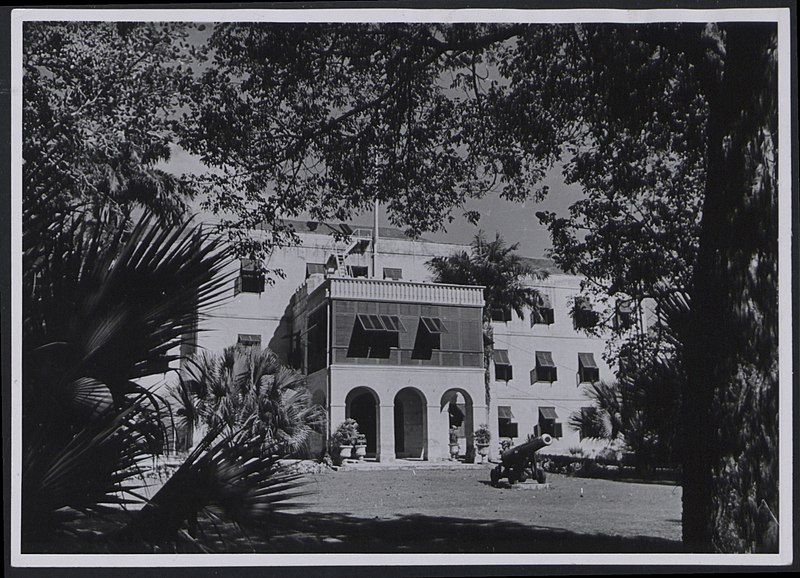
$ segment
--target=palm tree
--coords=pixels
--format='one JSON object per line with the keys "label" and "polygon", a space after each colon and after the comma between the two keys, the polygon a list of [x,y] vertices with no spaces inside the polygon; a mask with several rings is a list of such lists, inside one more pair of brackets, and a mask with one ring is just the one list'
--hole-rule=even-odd
{"label": "palm tree", "polygon": [[487,241],[482,231],[478,231],[470,245],[471,252],[461,251],[445,257],[435,257],[426,263],[433,274],[434,282],[467,285],[479,285],[484,287],[484,298],[483,321],[485,368],[485,389],[487,412],[487,420],[491,398],[491,381],[490,366],[493,356],[492,312],[496,310],[513,311],[524,320],[526,310],[535,311],[540,304],[540,292],[527,284],[532,281],[546,279],[547,272],[533,267],[521,256],[517,253],[518,243],[510,245],[497,233],[493,241]]}
{"label": "palm tree", "polygon": [[222,428],[229,432],[245,429],[255,435],[262,435],[266,443],[284,448],[289,454],[301,454],[306,448],[313,432],[320,433],[324,422],[324,409],[311,403],[311,395],[306,386],[305,376],[283,365],[272,350],[260,350],[249,347],[231,346],[218,355],[203,353],[189,359],[177,385],[172,388],[172,399],[176,406],[175,413],[182,419],[182,427],[190,430],[201,424],[208,429]]}
{"label": "palm tree", "polygon": [[[45,236],[40,228],[24,230],[23,287],[22,476],[22,550],[39,551],[52,545],[57,536],[81,536],[87,521],[112,511],[119,522],[119,506],[141,498],[135,486],[141,463],[159,451],[165,438],[161,420],[166,403],[157,394],[139,385],[139,379],[164,373],[184,334],[192,328],[197,307],[204,311],[220,302],[230,282],[222,273],[228,254],[203,229],[186,224],[169,229],[145,214],[129,232],[111,227],[102,219],[82,219],[79,213],[68,220],[50,222]],[[131,518],[115,535],[129,537],[118,546],[128,549],[174,548],[185,528],[209,507],[240,523],[266,523],[278,502],[298,483],[294,475],[281,473],[276,463],[280,448],[266,446],[262,437],[212,430],[179,470],[180,476],[160,490],[140,513],[130,512]]]}
{"label": "palm tree", "polygon": [[612,442],[620,441],[628,451],[632,452],[637,470],[642,473],[649,472],[654,466],[671,464],[674,460],[673,452],[677,431],[675,416],[679,414],[679,405],[675,391],[679,386],[673,365],[658,367],[653,367],[647,372],[640,373],[638,377],[622,376],[614,383],[598,382],[591,385],[586,394],[592,405],[586,410],[573,413],[569,419],[569,425],[573,430],[581,432],[582,437]]}

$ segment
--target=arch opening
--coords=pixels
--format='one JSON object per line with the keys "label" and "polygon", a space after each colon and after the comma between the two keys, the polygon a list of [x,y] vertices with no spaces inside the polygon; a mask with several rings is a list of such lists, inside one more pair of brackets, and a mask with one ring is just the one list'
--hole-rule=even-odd
{"label": "arch opening", "polygon": [[400,390],[396,395],[394,401],[394,426],[395,442],[394,446],[396,458],[417,459],[428,460],[428,453],[427,402],[423,393],[415,388],[408,387]]}
{"label": "arch opening", "polygon": [[368,387],[357,387],[350,391],[346,398],[346,417],[353,419],[358,423],[359,432],[365,435],[367,443],[366,454],[367,457],[376,457],[378,445],[378,431],[379,399],[376,393]]}

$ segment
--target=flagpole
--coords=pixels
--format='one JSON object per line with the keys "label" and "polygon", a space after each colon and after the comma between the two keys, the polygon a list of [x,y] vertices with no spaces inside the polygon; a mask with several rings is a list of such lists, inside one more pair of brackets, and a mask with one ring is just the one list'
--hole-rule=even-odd
{"label": "flagpole", "polygon": [[373,278],[377,278],[377,246],[379,235],[378,217],[379,209],[379,202],[376,198],[374,202],[373,218],[372,253],[372,274]]}

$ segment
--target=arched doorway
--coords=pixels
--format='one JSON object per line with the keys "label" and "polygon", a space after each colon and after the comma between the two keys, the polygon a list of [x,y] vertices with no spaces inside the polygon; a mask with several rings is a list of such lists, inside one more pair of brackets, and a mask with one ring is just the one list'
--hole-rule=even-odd
{"label": "arched doorway", "polygon": [[346,417],[354,419],[358,424],[359,432],[365,435],[367,440],[367,457],[375,457],[377,453],[378,441],[378,413],[379,399],[376,393],[372,390],[366,387],[357,387],[350,391],[346,398]]}
{"label": "arched doorway", "polygon": [[452,426],[454,427],[457,435],[459,446],[459,457],[469,457],[473,451],[473,436],[475,428],[472,399],[468,393],[461,389],[450,389],[443,394],[440,404],[440,413],[442,421],[446,421],[448,434]]}
{"label": "arched doorway", "polygon": [[395,457],[402,458],[427,459],[427,429],[426,418],[427,402],[423,394],[415,388],[404,388],[397,393],[394,402],[395,430]]}

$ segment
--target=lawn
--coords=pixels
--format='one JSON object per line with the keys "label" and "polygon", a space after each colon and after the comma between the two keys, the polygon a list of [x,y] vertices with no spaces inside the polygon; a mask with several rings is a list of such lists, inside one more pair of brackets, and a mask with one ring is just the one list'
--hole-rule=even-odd
{"label": "lawn", "polygon": [[343,471],[309,475],[308,489],[312,493],[304,498],[304,506],[286,517],[293,530],[286,530],[267,542],[256,540],[250,546],[259,551],[300,552],[680,552],[681,489],[677,486],[575,478],[554,474],[548,475],[549,489],[527,489],[490,486],[487,470],[443,471],[439,470]]}

